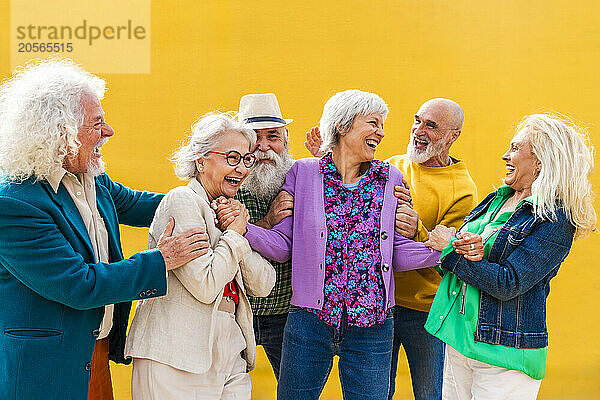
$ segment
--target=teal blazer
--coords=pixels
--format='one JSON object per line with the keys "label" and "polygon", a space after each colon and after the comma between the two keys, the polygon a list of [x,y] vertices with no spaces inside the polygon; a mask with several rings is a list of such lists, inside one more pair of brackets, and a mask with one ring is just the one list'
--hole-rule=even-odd
{"label": "teal blazer", "polygon": [[133,190],[113,181],[105,174],[95,178],[98,210],[104,220],[109,236],[109,263],[95,263],[92,246],[84,222],[63,184],[55,194],[48,182],[29,180],[22,183],[6,182],[0,184],[0,399],[7,400],[17,399],[30,400],[40,399],[81,400],[87,399],[91,359],[105,304],[116,304],[113,325],[109,338],[112,360],[123,362],[123,348],[131,300],[166,295],[166,277],[164,261],[158,250],[143,251],[125,260],[121,248],[119,224],[148,227],[163,195]]}

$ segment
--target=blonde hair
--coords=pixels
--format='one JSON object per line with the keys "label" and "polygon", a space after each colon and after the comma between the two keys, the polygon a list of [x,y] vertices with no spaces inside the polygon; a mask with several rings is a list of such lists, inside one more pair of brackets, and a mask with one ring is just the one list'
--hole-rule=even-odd
{"label": "blonde hair", "polygon": [[557,208],[562,207],[567,217],[576,230],[575,235],[576,239],[587,237],[595,229],[597,219],[595,210],[593,206],[594,195],[589,177],[593,170],[593,148],[589,142],[589,137],[571,122],[557,116],[549,114],[532,114],[524,118],[517,127],[517,132],[522,131],[527,132],[533,153],[541,163],[541,169],[539,175],[532,184],[532,193],[538,200],[534,207],[534,214],[539,217],[547,219],[555,219]]}
{"label": "blonde hair", "polygon": [[11,77],[0,85],[0,170],[4,179],[23,181],[33,176],[37,180],[45,179],[53,172],[62,167],[64,157],[77,154],[80,144],[77,138],[79,127],[83,124],[84,113],[81,102],[85,95],[101,99],[105,91],[105,81],[87,72],[68,58],[49,57],[48,59],[32,63],[24,67],[17,68]]}

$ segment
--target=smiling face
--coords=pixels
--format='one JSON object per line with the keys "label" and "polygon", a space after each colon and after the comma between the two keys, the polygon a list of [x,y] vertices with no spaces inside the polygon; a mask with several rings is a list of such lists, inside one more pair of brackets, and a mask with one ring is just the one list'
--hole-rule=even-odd
{"label": "smiling face", "polygon": [[360,163],[373,160],[375,153],[377,147],[385,136],[383,129],[384,118],[378,112],[366,115],[357,115],[354,119],[353,123],[349,131],[344,134],[340,134],[339,142],[337,147],[353,160]]}
{"label": "smiling face", "polygon": [[415,114],[409,143],[407,147],[407,155],[410,160],[428,166],[443,166],[448,159],[448,155],[451,144],[457,139],[460,133],[460,127],[455,119],[452,105],[446,102],[433,100],[425,103]]}
{"label": "smiling face", "polygon": [[94,175],[98,175],[104,171],[104,165],[100,149],[114,133],[111,127],[104,121],[104,112],[98,99],[92,95],[83,96],[82,103],[84,114],[83,124],[79,129],[77,138],[80,143],[80,146],[76,155],[72,157],[66,157],[63,165],[66,170],[74,174],[81,173],[90,173]]}
{"label": "smiling face", "polygon": [[[199,158],[196,163],[199,171],[196,179],[201,183],[211,201],[220,196],[229,198],[234,196],[244,180],[248,176],[249,170],[242,162],[235,166],[229,165],[225,156],[213,153],[210,153],[205,156]],[[218,142],[212,150],[218,152],[228,153],[230,151],[234,150],[243,155],[250,152],[249,142],[241,132],[233,131],[226,131],[220,138]]]}
{"label": "smiling face", "polygon": [[508,151],[501,157],[506,163],[507,172],[503,182],[516,191],[530,191],[533,183],[539,174],[540,168],[540,163],[537,158],[533,153],[529,139],[529,134],[525,129],[518,132],[511,141]]}
{"label": "smiling face", "polygon": [[253,195],[271,201],[279,192],[281,187],[285,180],[285,177],[293,162],[288,146],[286,146],[287,127],[272,127],[274,128],[255,129],[257,140],[253,150],[254,154],[257,158],[256,162],[243,186]]}
{"label": "smiling face", "polygon": [[[286,126],[280,127],[260,129],[255,129],[257,140],[253,151],[266,152],[271,150],[281,156],[285,148]],[[261,163],[274,164],[273,160],[267,159],[261,159],[257,160],[258,165]]]}

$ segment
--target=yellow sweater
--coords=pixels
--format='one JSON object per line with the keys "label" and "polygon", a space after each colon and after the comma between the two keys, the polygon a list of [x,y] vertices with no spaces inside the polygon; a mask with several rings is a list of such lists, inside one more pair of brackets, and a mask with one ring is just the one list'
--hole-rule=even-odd
{"label": "yellow sweater", "polygon": [[[408,160],[404,155],[391,157],[388,161],[402,171],[409,184],[414,208],[419,214],[418,230],[415,241],[427,241],[429,231],[439,224],[458,229],[462,224],[464,218],[477,204],[477,189],[467,170],[465,163],[454,159],[455,163],[446,167],[426,167]],[[440,275],[432,268],[394,273],[395,281],[395,301],[397,305],[425,312],[429,311],[441,279]]]}

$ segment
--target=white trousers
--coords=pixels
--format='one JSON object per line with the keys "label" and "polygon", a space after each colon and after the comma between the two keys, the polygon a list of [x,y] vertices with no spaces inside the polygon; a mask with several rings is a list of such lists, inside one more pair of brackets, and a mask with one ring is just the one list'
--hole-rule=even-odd
{"label": "white trousers", "polygon": [[466,357],[450,346],[446,344],[443,378],[442,399],[445,400],[536,400],[542,380],[535,380],[521,371],[507,369],[495,366]]}
{"label": "white trousers", "polygon": [[132,400],[213,400],[217,399],[226,400],[251,400],[251,381],[250,376],[246,371],[246,362],[241,356],[241,352],[246,348],[246,343],[242,333],[232,314],[218,310],[215,323],[215,337],[212,353],[212,365],[207,372],[200,374],[183,371],[153,360],[141,358],[134,358],[132,377]]}

